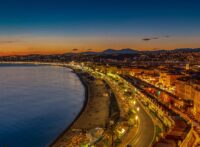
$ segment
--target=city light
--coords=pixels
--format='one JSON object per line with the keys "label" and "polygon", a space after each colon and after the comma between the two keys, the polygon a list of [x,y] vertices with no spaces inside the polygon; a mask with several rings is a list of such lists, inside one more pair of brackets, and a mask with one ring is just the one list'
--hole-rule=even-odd
{"label": "city light", "polygon": [[[192,147],[200,146],[200,25],[199,2],[174,2],[174,0],[170,2],[156,2],[145,0],[137,3],[137,0],[123,1],[109,0],[98,2],[94,0],[90,2],[80,0],[73,2],[66,0],[59,2],[40,2],[40,0],[30,0],[32,5],[24,3],[25,0],[18,0],[11,3],[2,1],[0,6],[1,16],[0,28],[1,32],[0,43],[0,83],[1,114],[7,115],[0,115],[0,126],[4,128],[0,130],[0,146],[44,146],[52,141],[51,147],[70,146],[74,147],[93,146],[119,147],[132,146],[136,147],[163,146]],[[45,109],[53,106],[58,107],[59,111],[51,114],[52,109]],[[15,131],[8,124],[16,123],[17,133],[8,133]],[[36,113],[30,114],[27,110],[37,109]],[[35,133],[31,126],[40,131],[39,135]],[[11,14],[18,21],[10,21]],[[53,131],[46,129],[53,123]],[[39,122],[40,118],[44,118],[44,122]],[[21,12],[28,13],[21,16]],[[9,116],[12,112],[17,114]],[[12,5],[12,8],[5,8]]]}
{"label": "city light", "polygon": [[125,129],[123,128],[122,127],[121,133],[124,134],[125,133]]}

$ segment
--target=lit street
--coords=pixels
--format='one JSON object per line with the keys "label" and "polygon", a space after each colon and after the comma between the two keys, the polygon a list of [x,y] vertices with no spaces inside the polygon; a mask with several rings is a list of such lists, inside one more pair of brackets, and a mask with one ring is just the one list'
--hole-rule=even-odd
{"label": "lit street", "polygon": [[142,107],[139,108],[141,108],[138,114],[138,115],[140,119],[137,133],[135,137],[133,138],[129,144],[133,146],[133,147],[137,146],[138,147],[147,147],[151,145],[153,141],[155,132],[154,128],[154,124],[150,116],[144,111]]}
{"label": "lit street", "polygon": [[0,147],[200,147],[200,13],[199,9],[200,1],[193,0],[88,0],[2,0],[0,6],[0,87]]}

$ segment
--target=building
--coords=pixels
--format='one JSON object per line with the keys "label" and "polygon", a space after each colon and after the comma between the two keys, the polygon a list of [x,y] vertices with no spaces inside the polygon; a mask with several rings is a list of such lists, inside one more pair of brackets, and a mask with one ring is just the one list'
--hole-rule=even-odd
{"label": "building", "polygon": [[161,72],[159,78],[159,83],[161,83],[164,87],[168,87],[172,84],[171,83],[170,75],[169,75],[166,73]]}
{"label": "building", "polygon": [[191,79],[188,77],[183,77],[185,78],[178,79],[176,83],[176,96],[182,99],[193,101],[193,110],[192,110],[195,117],[197,119],[200,121],[200,80],[198,79]]}
{"label": "building", "polygon": [[188,64],[187,63],[185,69],[188,70],[190,70],[190,65]]}
{"label": "building", "polygon": [[182,76],[183,75],[177,74],[168,73],[164,72],[161,72],[159,78],[159,83],[163,85],[163,87],[167,87],[174,86],[176,82],[176,80]]}
{"label": "building", "polygon": [[200,89],[195,89],[194,94],[194,102],[193,113],[196,119],[197,118],[199,122],[200,120]]}
{"label": "building", "polygon": [[194,83],[186,78],[180,78],[182,79],[178,79],[175,84],[176,89],[175,92],[176,96],[182,99],[188,100],[192,100],[193,101],[194,99],[194,95],[195,97],[194,93],[197,93],[195,92],[199,90],[197,90],[199,85]]}

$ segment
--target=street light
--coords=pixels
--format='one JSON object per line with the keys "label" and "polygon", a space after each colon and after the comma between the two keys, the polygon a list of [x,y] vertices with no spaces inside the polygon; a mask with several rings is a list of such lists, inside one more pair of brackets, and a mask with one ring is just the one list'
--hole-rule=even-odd
{"label": "street light", "polygon": [[138,113],[140,109],[138,106],[137,109]]}
{"label": "street light", "polygon": [[117,130],[118,134],[118,137],[121,137],[123,134],[124,136],[124,134],[126,130],[124,128],[120,128],[122,129]]}
{"label": "street light", "polygon": [[114,147],[114,121],[113,120],[110,120],[109,124],[110,123],[111,137],[112,137],[111,142],[111,146]]}

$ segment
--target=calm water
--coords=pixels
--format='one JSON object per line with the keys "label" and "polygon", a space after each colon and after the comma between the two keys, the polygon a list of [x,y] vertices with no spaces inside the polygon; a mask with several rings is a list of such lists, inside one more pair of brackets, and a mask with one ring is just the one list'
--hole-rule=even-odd
{"label": "calm water", "polygon": [[57,137],[74,119],[80,111],[83,105],[84,99],[84,88],[78,77],[67,68],[50,66],[19,65],[0,65],[0,147],[5,145],[11,147],[41,147],[48,146],[51,141]]}

